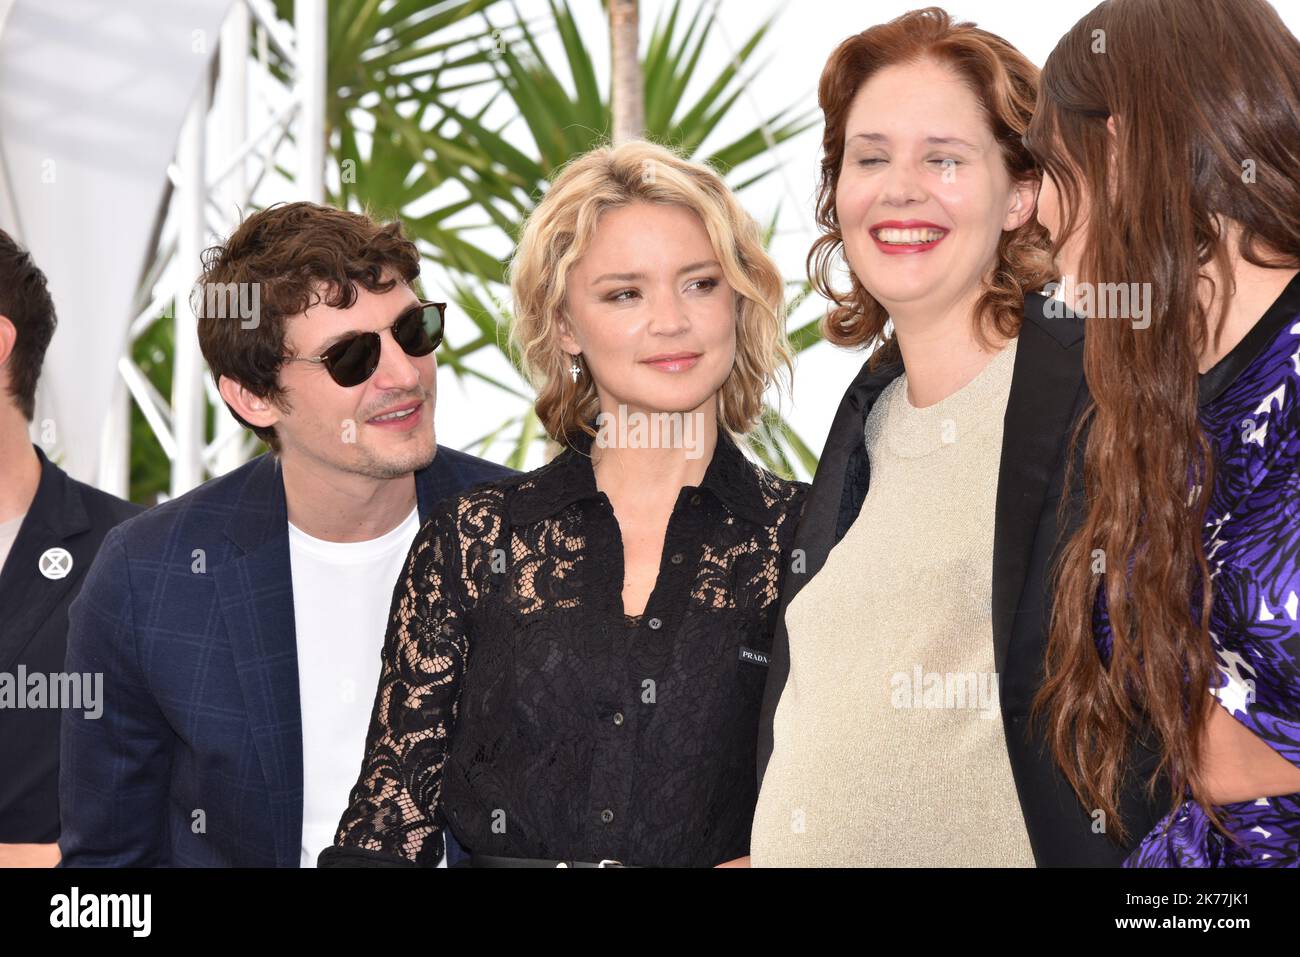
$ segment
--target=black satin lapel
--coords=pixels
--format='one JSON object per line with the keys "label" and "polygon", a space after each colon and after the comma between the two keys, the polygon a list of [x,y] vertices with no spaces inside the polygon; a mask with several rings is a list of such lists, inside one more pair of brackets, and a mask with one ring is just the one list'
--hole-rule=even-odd
{"label": "black satin lapel", "polygon": [[[36,449],[41,465],[41,475],[35,495],[0,573],[0,671],[10,671],[30,642],[73,587],[79,584],[94,557],[94,552],[78,537],[92,527],[81,494],[68,476]],[[71,573],[60,579],[48,579],[40,570],[40,558],[50,548],[64,547],[71,556]]]}
{"label": "black satin lapel", "polygon": [[[819,462],[813,483],[806,498],[803,513],[793,548],[802,550],[804,575],[791,575],[791,597],[820,570],[835,542],[836,523],[846,476],[846,468],[852,450],[844,447],[842,418],[850,421],[854,415],[842,408],[837,416]],[[851,429],[852,421],[847,422]]]}
{"label": "black satin lapel", "polygon": [[1024,585],[1047,490],[1056,469],[1060,467],[1073,423],[1074,408],[1082,381],[1082,339],[1065,345],[1034,322],[1027,321],[1022,324],[1005,419],[996,504],[993,557],[992,612],[996,672],[1003,674],[1016,613]]}
{"label": "black satin lapel", "polygon": [[864,422],[880,392],[903,371],[900,364],[886,365],[872,372],[865,364],[842,399],[828,435],[804,509],[793,547],[803,553],[805,574],[789,576],[790,584],[784,595],[783,607],[823,566],[829,554],[842,535],[841,514],[847,493],[857,501],[848,503],[853,514],[846,517],[850,524],[866,492],[868,462],[865,451]]}
{"label": "black satin lapel", "polygon": [[[84,568],[63,579],[48,579],[39,572],[39,558],[48,549],[66,544],[39,513],[32,511],[23,522],[0,575],[0,671],[11,671],[16,661],[75,583],[81,579]],[[74,569],[77,558],[74,554]]]}

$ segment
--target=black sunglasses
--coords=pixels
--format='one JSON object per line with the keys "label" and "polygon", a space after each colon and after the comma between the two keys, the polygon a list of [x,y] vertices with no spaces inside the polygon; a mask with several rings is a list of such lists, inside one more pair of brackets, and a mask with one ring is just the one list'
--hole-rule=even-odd
{"label": "black sunglasses", "polygon": [[[347,337],[330,346],[322,355],[309,357],[285,356],[285,361],[308,361],[322,364],[336,383],[344,387],[353,387],[366,381],[377,369],[381,354],[381,340],[379,332],[365,332]],[[407,355],[414,357],[427,356],[442,342],[446,303],[423,301],[404,311],[391,326],[394,339]]]}

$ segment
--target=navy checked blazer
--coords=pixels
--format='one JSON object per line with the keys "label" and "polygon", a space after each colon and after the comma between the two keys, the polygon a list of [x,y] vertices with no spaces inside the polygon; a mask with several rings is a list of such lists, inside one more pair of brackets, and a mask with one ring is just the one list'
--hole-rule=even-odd
{"label": "navy checked blazer", "polygon": [[[234,471],[117,526],[106,538],[71,609],[66,671],[103,673],[103,715],[95,720],[73,710],[63,713],[60,786],[62,866],[299,866],[304,789],[297,653],[286,507],[280,463],[268,452]],[[419,516],[423,521],[439,500],[513,473],[507,468],[440,446],[431,465],[416,473]]]}

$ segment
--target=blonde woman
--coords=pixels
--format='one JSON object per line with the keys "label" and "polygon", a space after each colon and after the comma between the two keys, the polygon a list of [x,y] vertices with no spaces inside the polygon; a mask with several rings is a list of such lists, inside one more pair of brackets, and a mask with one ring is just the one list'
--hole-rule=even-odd
{"label": "blonde woman", "polygon": [[536,413],[562,454],[535,472],[490,484],[451,500],[420,531],[395,592],[366,756],[333,847],[322,854],[321,864],[438,864],[448,830],[475,866],[708,866],[745,856],[756,795],[756,737],[779,590],[806,486],[776,477],[747,461],[736,443],[759,419],[764,390],[791,361],[783,329],[783,284],[755,226],[715,172],[648,143],[586,153],[565,169],[529,219],[513,262],[514,342],[537,392]]}

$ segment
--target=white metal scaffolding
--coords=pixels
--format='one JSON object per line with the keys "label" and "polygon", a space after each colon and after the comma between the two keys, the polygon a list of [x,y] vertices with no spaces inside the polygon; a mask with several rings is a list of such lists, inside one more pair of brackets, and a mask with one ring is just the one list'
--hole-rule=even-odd
{"label": "white metal scaffolding", "polygon": [[[185,120],[169,175],[173,186],[141,295],[141,301],[118,367],[120,382],[104,435],[99,485],[124,497],[128,485],[130,402],[134,401],[171,463],[170,495],[174,497],[243,463],[254,443],[226,411],[206,369],[197,344],[197,318],[191,293],[201,268],[200,255],[205,247],[226,237],[247,214],[259,185],[276,174],[277,158],[287,143],[294,147],[290,168],[297,199],[324,201],[326,42],[326,0],[296,0],[294,25],[279,20],[269,0],[235,0],[220,33],[216,87],[203,82]],[[132,346],[174,304],[175,350],[171,397],[162,396],[132,358]],[[289,90],[276,83],[267,65],[268,46],[273,46],[293,77]],[[209,407],[216,408],[214,436],[209,440],[206,428]],[[256,133],[249,135],[250,112],[262,114]]]}

